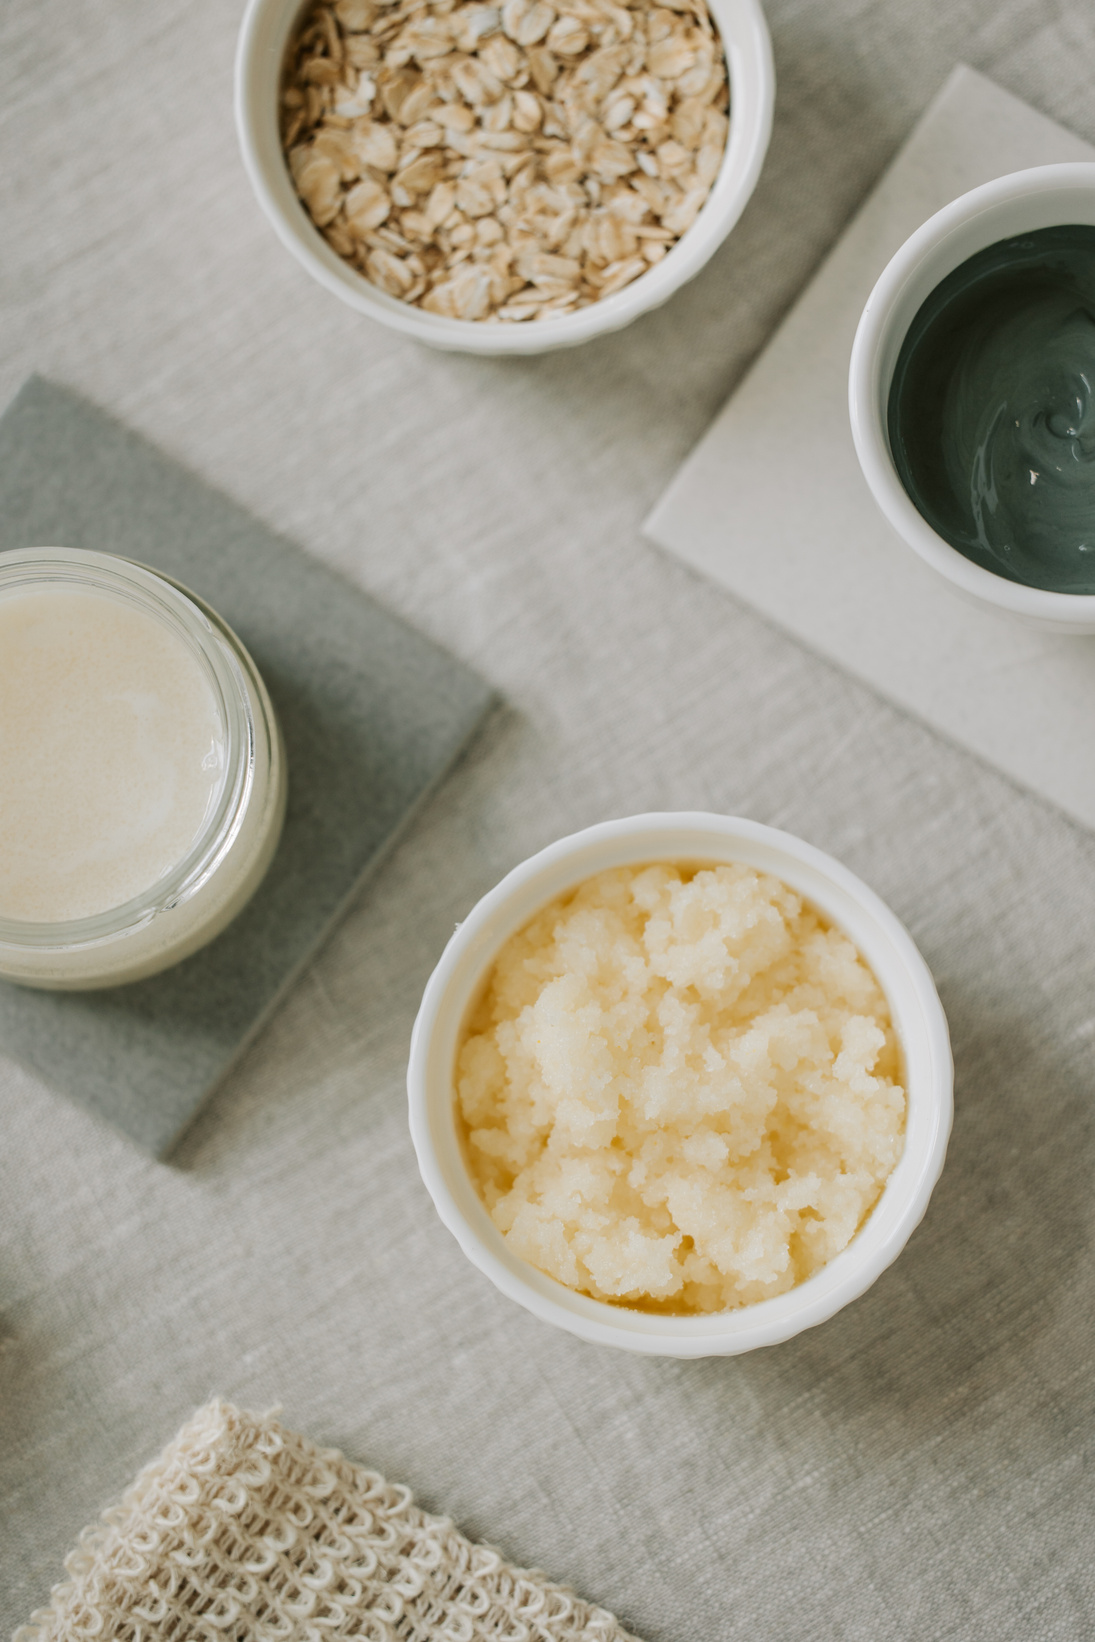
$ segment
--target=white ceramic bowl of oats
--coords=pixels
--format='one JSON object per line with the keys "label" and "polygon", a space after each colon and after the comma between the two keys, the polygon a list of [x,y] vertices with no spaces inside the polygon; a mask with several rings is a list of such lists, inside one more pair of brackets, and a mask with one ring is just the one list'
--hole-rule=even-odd
{"label": "white ceramic bowl of oats", "polygon": [[258,200],[282,242],[315,279],[355,309],[431,346],[484,354],[530,354],[571,346],[618,329],[662,303],[701,269],[737,222],[759,178],[770,135],[774,97],[772,47],[758,0],[674,0],[659,8],[647,0],[504,0],[501,4],[427,5],[411,0],[249,0],[240,34],[236,67],[236,118],[244,162]]}

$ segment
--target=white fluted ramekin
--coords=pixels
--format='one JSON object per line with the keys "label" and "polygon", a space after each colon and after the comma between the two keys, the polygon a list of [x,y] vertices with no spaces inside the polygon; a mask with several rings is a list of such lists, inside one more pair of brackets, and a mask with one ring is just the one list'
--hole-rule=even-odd
{"label": "white fluted ramekin", "polygon": [[[826,1320],[865,1291],[897,1256],[922,1217],[943,1165],[952,1119],[952,1063],[947,1024],[930,972],[903,925],[876,895],[840,863],[794,836],[748,820],[693,812],[641,815],[598,825],[563,839],[518,866],[478,903],[452,936],[427,986],[413,1032],[408,1071],[410,1126],[423,1179],[441,1218],[468,1257],[502,1292],[538,1317],[594,1343],[655,1355],[687,1357],[734,1354],[777,1343]],[[503,944],[552,899],[604,869],[660,860],[747,864],[787,882],[853,941],[885,991],[901,1050],[908,1103],[904,1152],[869,1218],[847,1248],[814,1276],[778,1297],[722,1314],[667,1316],[611,1305],[572,1291],[515,1256],[492,1221],[467,1172],[458,1135],[453,1071],[464,1023]]]}

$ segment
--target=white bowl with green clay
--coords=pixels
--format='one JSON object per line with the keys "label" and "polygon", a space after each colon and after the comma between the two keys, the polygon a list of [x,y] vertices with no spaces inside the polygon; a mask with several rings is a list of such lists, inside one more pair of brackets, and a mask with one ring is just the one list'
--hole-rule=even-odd
{"label": "white bowl with green clay", "polygon": [[973,190],[932,217],[906,242],[883,271],[863,311],[851,355],[849,401],[853,436],[863,473],[883,513],[909,547],[966,598],[1060,633],[1095,634],[1095,163],[1069,163],[1017,172]]}

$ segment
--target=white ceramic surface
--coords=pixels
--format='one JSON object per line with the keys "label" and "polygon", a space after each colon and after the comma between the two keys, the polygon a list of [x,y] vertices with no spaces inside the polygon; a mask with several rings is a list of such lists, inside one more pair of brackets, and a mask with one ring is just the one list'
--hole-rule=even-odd
{"label": "white ceramic surface", "polygon": [[729,144],[719,174],[697,221],[660,264],[621,291],[571,315],[519,324],[492,324],[446,319],[387,296],[337,255],[314,226],[293,187],[282,152],[277,121],[278,89],[286,43],[302,9],[301,0],[249,0],[239,37],[235,82],[236,121],[245,166],[260,204],[284,245],[321,284],[362,313],[435,347],[490,355],[533,354],[571,346],[621,328],[643,313],[659,306],[700,270],[735,225],[756,185],[770,138],[775,85],[770,40],[759,0],[708,0],[723,41],[729,69],[731,99]]}
{"label": "white ceramic surface", "polygon": [[849,375],[849,411],[854,442],[862,471],[880,509],[905,542],[962,596],[1052,630],[1080,634],[1095,633],[1095,595],[1066,594],[1028,587],[996,575],[967,559],[935,532],[913,504],[901,483],[890,448],[887,420],[889,389],[902,343],[917,310],[944,277],[976,253],[1005,238],[1058,224],[1095,224],[1095,163],[1076,162],[1031,168],[999,178],[965,194],[931,217],[899,249],[880,276],[865,306],[853,345]]}
{"label": "white ceramic surface", "polygon": [[[794,836],[745,819],[691,812],[641,815],[598,825],[560,840],[516,868],[480,901],[452,936],[427,986],[413,1032],[408,1071],[410,1125],[421,1174],[443,1221],[471,1261],[504,1293],[540,1318],[590,1341],[649,1354],[685,1357],[733,1354],[776,1343],[825,1320],[864,1291],[895,1258],[922,1217],[943,1165],[952,1119],[952,1064],[947,1024],[929,970],[903,926],[873,892],[838,862]],[[463,1023],[501,946],[546,903],[599,870],[654,860],[743,862],[778,876],[801,893],[854,942],[884,987],[902,1050],[908,1103],[905,1151],[871,1216],[846,1250],[816,1275],[781,1296],[725,1314],[671,1317],[616,1307],[573,1292],[512,1254],[478,1197],[464,1164],[457,1132],[452,1073]]]}

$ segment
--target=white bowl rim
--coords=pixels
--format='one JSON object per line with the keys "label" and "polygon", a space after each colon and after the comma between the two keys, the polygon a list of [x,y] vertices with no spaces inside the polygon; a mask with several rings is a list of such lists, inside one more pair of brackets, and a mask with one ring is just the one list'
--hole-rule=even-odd
{"label": "white bowl rim", "polygon": [[[1095,193],[1095,162],[1075,161],[1024,169],[993,180],[967,192],[934,214],[903,243],[880,275],[863,310],[852,347],[849,371],[849,412],[852,434],[861,469],[878,506],[901,537],[918,555],[962,593],[980,603],[1062,629],[1073,628],[1078,632],[1095,628],[1095,594],[1062,593],[1009,581],[966,558],[929,525],[907,494],[894,465],[885,418],[880,411],[882,358],[889,336],[890,319],[926,261],[980,217],[990,218],[1014,202],[1071,190]],[[1012,237],[1010,231],[1001,231],[1000,238]]]}
{"label": "white bowl rim", "polygon": [[[760,0],[707,0],[726,53],[731,86],[731,118],[728,144],[719,173],[697,220],[661,262],[619,292],[571,315],[511,325],[455,320],[432,314],[386,295],[337,256],[315,228],[292,188],[279,142],[277,164],[267,162],[261,137],[266,110],[259,106],[256,65],[267,15],[287,0],[248,0],[240,31],[235,62],[235,118],[244,165],[259,204],[285,247],[317,281],[358,311],[420,341],[444,349],[492,355],[529,355],[575,345],[618,329],[667,300],[703,267],[737,222],[755,188],[769,144],[774,110],[775,76],[771,42]],[[735,22],[732,34],[727,34],[724,18]],[[744,112],[735,119],[732,112],[739,104]],[[307,0],[293,10],[294,22]]]}
{"label": "white bowl rim", "polygon": [[[864,1292],[898,1255],[924,1213],[943,1166],[953,1115],[953,1067],[947,1023],[929,969],[905,928],[880,898],[836,859],[793,835],[748,819],[701,812],[654,812],[603,822],[558,840],[512,869],[456,927],[427,985],[413,1030],[407,1073],[410,1127],[420,1172],[440,1217],[468,1257],[503,1293],[539,1318],[591,1342],[649,1354],[685,1357],[733,1354],[779,1342],[820,1323]],[[460,1165],[469,1211],[461,1207],[449,1186],[430,1121],[444,1097],[444,1117],[454,1126],[451,1083],[446,1096],[431,1099],[429,1057],[434,1029],[468,954],[490,923],[525,887],[590,846],[607,846],[623,860],[712,860],[712,840],[725,840],[726,860],[753,847],[779,854],[785,868],[766,867],[794,885],[796,876],[811,874],[831,886],[834,896],[858,907],[878,932],[879,946],[870,960],[876,971],[883,941],[890,949],[888,976],[878,975],[894,1008],[890,982],[903,973],[918,1011],[916,1051],[925,1089],[909,1090],[906,1148],[870,1217],[846,1249],[811,1278],[784,1294],[729,1313],[685,1317],[643,1313],[578,1295],[510,1253]],[[481,980],[508,930],[486,948],[473,973]],[[570,885],[613,863],[607,859],[570,874]],[[680,839],[676,849],[643,845],[669,833]],[[917,1155],[910,1153],[915,1098],[917,1129]],[[812,890],[808,898],[841,924]],[[535,904],[542,905],[563,891],[557,885]],[[473,996],[478,981],[462,989]]]}

